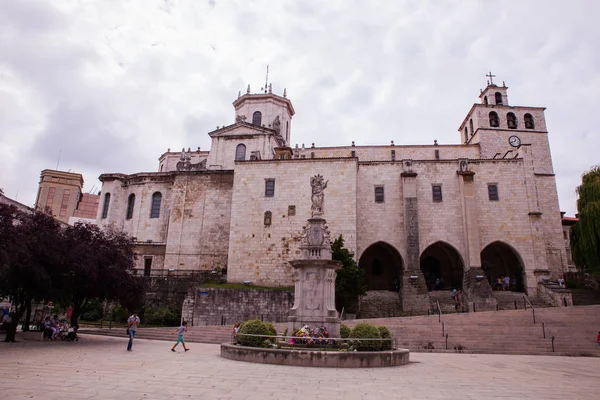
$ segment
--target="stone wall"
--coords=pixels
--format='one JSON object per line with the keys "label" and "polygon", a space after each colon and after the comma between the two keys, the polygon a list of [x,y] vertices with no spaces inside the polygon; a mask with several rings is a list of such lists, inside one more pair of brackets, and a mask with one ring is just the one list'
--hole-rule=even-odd
{"label": "stone wall", "polygon": [[183,173],[178,174],[173,184],[170,208],[170,216],[165,259],[165,268],[180,270],[206,270],[226,267],[229,242],[229,235],[231,215],[231,198],[233,183],[233,171],[203,171]]}
{"label": "stone wall", "polygon": [[287,322],[288,313],[293,305],[294,297],[293,291],[244,289],[227,289],[198,287],[189,291],[183,303],[182,317],[193,326],[212,325],[232,325],[236,322],[241,322],[251,319],[259,319],[272,322]]}
{"label": "stone wall", "polygon": [[424,160],[436,160],[436,149],[440,159],[475,158],[479,158],[479,146],[475,145],[470,146],[460,145],[440,145],[436,146],[432,144],[430,145],[422,145],[354,146],[322,147],[312,148],[308,145],[305,151],[306,158],[311,158],[311,153],[314,153],[314,158],[341,157],[350,157],[353,150],[360,161],[392,161],[392,149],[395,154],[395,160],[399,161],[403,159]]}
{"label": "stone wall", "polygon": [[[325,192],[324,217],[329,225],[333,238],[343,234],[346,247],[352,251],[356,250],[356,201],[357,159],[317,160],[276,160],[236,163],[232,204],[228,262],[228,282],[241,282],[248,280],[261,285],[278,286],[291,285],[293,272],[288,262],[300,256],[299,241],[302,228],[311,216],[311,193],[310,178],[317,174],[323,175],[325,180],[329,181]],[[274,196],[265,196],[265,183],[267,179],[275,179]],[[265,212],[271,212],[270,224],[265,224]]]}

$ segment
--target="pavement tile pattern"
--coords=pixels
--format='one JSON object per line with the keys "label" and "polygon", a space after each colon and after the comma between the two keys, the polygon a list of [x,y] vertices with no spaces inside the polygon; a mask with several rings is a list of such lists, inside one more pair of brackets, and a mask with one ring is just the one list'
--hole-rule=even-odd
{"label": "pavement tile pattern", "polygon": [[127,339],[82,335],[77,343],[24,341],[17,343],[0,343],[0,398],[5,399],[201,399],[205,400],[220,399],[341,399],[345,400],[364,399],[558,399],[580,400],[597,399],[600,392],[600,358],[511,355],[411,353],[411,364],[402,367],[371,369],[338,369],[291,367],[244,363],[221,358],[219,345],[193,343],[186,354],[179,345],[177,353],[170,352],[172,342],[136,339],[131,353],[126,351]]}

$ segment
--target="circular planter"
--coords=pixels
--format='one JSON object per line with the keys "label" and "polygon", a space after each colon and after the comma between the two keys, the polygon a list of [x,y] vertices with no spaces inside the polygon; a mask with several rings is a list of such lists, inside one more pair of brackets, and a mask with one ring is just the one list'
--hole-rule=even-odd
{"label": "circular planter", "polygon": [[277,349],[248,347],[230,344],[221,344],[221,357],[238,361],[292,366],[313,367],[358,368],[390,367],[409,364],[409,349],[399,349],[391,351],[367,352],[349,352],[333,351]]}

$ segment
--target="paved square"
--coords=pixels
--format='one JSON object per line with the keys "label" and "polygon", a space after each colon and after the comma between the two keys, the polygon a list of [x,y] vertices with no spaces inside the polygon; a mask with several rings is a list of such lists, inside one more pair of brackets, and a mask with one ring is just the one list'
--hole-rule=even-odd
{"label": "paved square", "polygon": [[79,343],[43,342],[0,343],[0,398],[7,399],[222,399],[379,399],[383,398],[396,399],[595,399],[600,391],[600,358],[411,353],[411,364],[402,367],[374,369],[323,369],[253,364],[220,359],[218,345],[192,343],[190,352],[184,354],[180,347],[176,354],[169,351],[173,343],[159,341],[135,340],[133,352],[126,352],[127,338],[83,336]]}

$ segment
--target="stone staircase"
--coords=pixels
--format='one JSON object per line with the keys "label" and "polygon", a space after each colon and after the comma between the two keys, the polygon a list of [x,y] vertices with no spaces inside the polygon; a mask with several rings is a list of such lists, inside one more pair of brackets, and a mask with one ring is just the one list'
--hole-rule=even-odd
{"label": "stone staircase", "polygon": [[[397,342],[397,346],[415,352],[456,352],[498,354],[567,355],[572,356],[600,356],[600,351],[596,346],[596,335],[600,329],[600,305],[536,309],[536,324],[533,323],[532,310],[528,309],[467,313],[443,314],[444,332],[448,334],[448,342],[442,334],[442,326],[437,315],[370,319],[343,321],[350,327],[361,321],[389,327]],[[230,342],[232,326],[197,326],[188,328],[185,338],[189,342],[214,343]],[[176,328],[141,328],[136,333],[136,338],[174,341],[176,336],[170,333]],[[95,334],[126,337],[124,328],[116,329],[80,329],[81,334]],[[279,323],[275,325],[280,335],[285,330],[287,324]],[[543,336],[542,319],[546,325],[546,340]],[[553,353],[551,338],[552,333],[555,337]]]}
{"label": "stone staircase", "polygon": [[[500,291],[494,291],[493,295],[497,302],[498,306],[498,310],[507,310],[524,309],[525,307],[523,296],[527,296],[523,292]],[[437,302],[439,302],[442,313],[446,314],[455,313],[455,302],[451,295],[451,291],[449,290],[429,291],[430,303],[432,313],[437,313]],[[529,302],[536,308],[546,308],[551,306],[539,298],[532,297],[528,297]],[[476,303],[475,306],[476,311],[480,310],[483,311],[481,306]],[[463,312],[468,310],[468,304],[463,304]]]}
{"label": "stone staircase", "polygon": [[[437,315],[399,318],[369,319],[370,323],[388,326],[397,340],[397,346],[418,352],[428,351],[439,352],[458,352],[496,354],[516,354],[590,356],[600,356],[600,351],[596,346],[596,337],[600,324],[600,306],[585,306],[581,307],[553,308],[536,309],[536,324],[533,323],[532,310],[514,310],[453,314],[443,315],[444,333],[448,334],[448,344],[442,333],[442,326]],[[546,340],[543,336],[542,319],[546,325]],[[348,326],[353,326],[356,321],[347,321]],[[551,335],[555,336],[553,353]]]}

